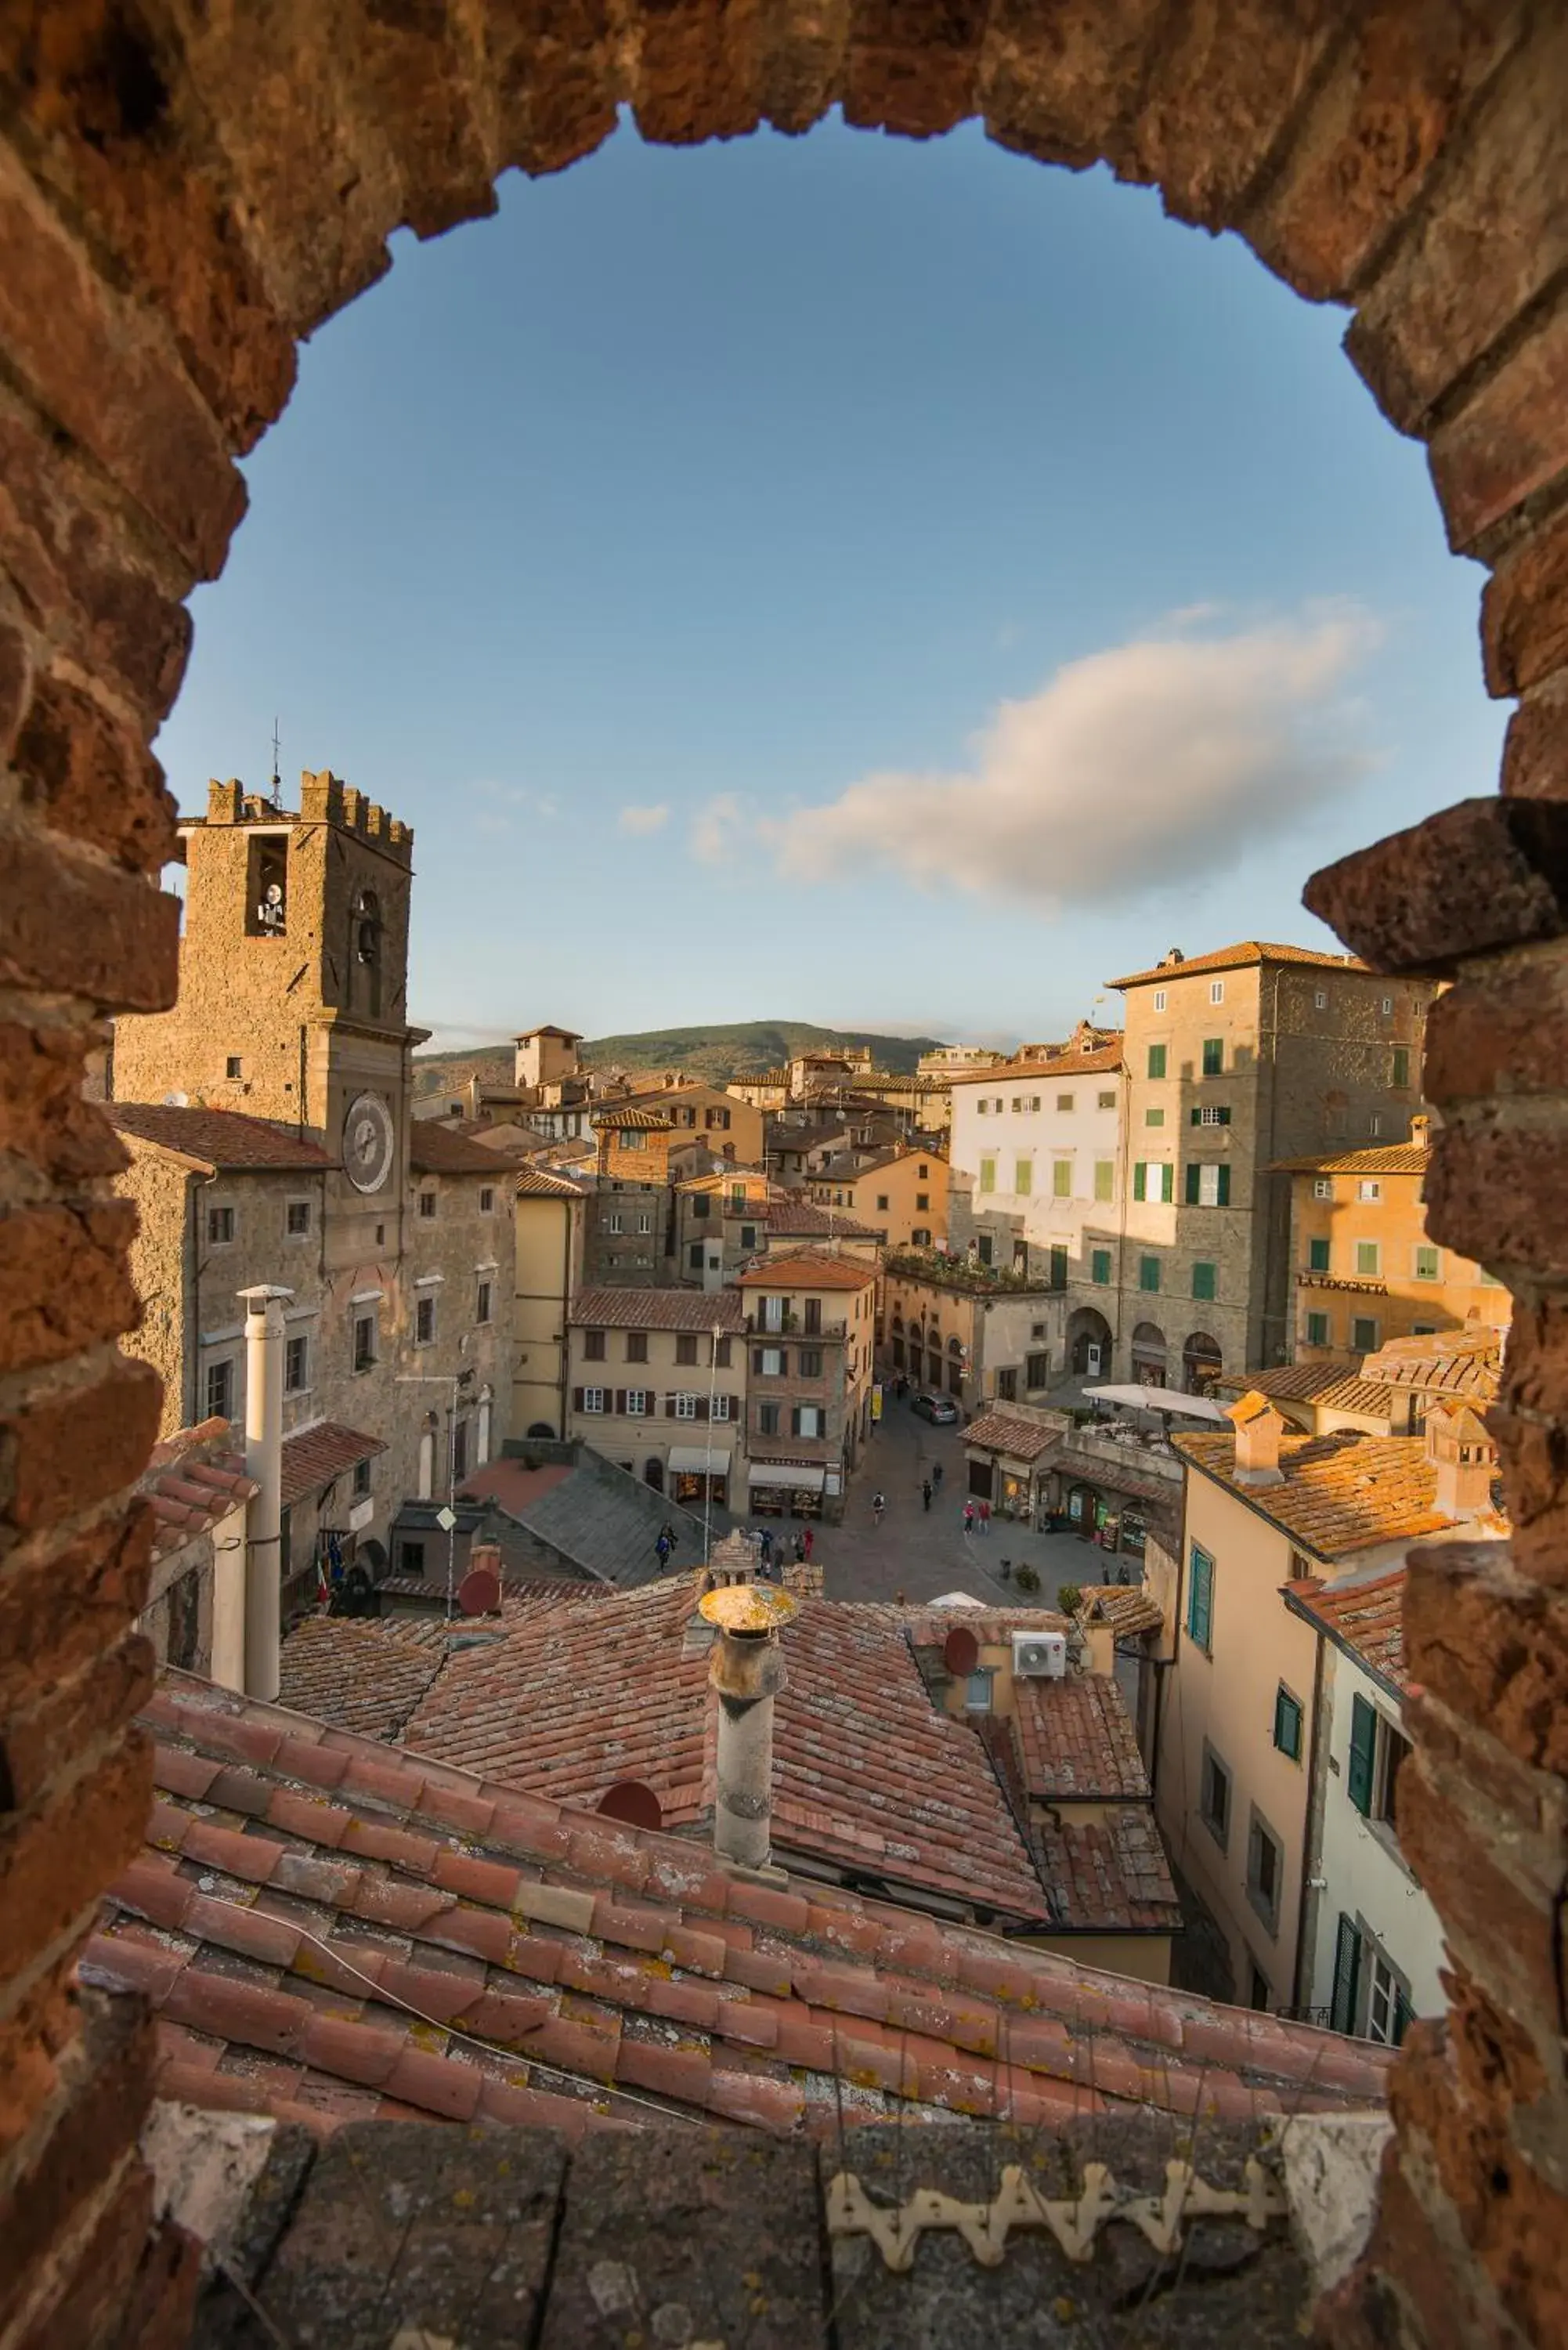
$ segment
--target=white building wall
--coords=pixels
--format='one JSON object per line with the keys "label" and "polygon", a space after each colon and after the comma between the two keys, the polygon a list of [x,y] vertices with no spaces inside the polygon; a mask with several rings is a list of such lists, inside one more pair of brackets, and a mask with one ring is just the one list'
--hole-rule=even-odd
{"label": "white building wall", "polygon": [[[1085,1226],[1100,1232],[1121,1218],[1124,1087],[1118,1070],[1071,1070],[1049,1076],[999,1068],[983,1083],[954,1086],[950,1153],[951,1169],[971,1178],[971,1205],[977,1231],[985,1231],[988,1217],[1006,1218],[1033,1251],[1066,1246],[1070,1277],[1079,1278]],[[1069,1169],[1067,1191],[1058,1195],[1054,1170],[1064,1160]],[[986,1162],[994,1165],[994,1186],[983,1188]],[[1096,1196],[1096,1166],[1110,1170],[1098,1178],[1103,1196]],[[1009,1261],[999,1245],[997,1262]]]}
{"label": "white building wall", "polygon": [[1355,1660],[1324,1642],[1324,1690],[1332,1693],[1320,1866],[1315,1873],[1325,1880],[1317,1902],[1311,1996],[1313,2006],[1326,2009],[1332,2001],[1339,1917],[1347,1914],[1376,1942],[1406,1981],[1414,2012],[1422,2017],[1440,2013],[1447,2005],[1438,1972],[1446,1956],[1438,1914],[1401,1856],[1390,1827],[1364,1818],[1349,1799],[1352,1697],[1358,1694],[1397,1731],[1403,1711]]}

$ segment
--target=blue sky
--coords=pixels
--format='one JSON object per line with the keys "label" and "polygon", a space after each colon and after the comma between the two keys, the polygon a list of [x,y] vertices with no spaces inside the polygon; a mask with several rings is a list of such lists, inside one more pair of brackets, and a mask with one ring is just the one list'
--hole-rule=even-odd
{"label": "blue sky", "polygon": [[1251,935],[1331,944],[1298,901],[1314,866],[1495,782],[1504,711],[1485,700],[1475,641],[1480,571],[1448,556],[1420,448],[1392,433],[1337,348],[1344,316],[1300,303],[1231,238],[1214,241],[1164,220],[1153,194],[1025,163],[969,130],[921,146],[848,131],[833,121],[808,136],[677,151],[643,147],[631,128],[559,179],[503,183],[499,216],[422,247],[400,236],[393,272],[306,348],[292,406],[247,465],[253,502],[221,584],[200,592],[189,681],[157,745],[182,808],[199,808],[209,774],[265,781],[275,711],[286,776],[328,765],[417,827],[412,1016],[459,1044],[552,1019],[588,1032],[770,1016],[987,1038],[1059,1034],[1118,972]]}

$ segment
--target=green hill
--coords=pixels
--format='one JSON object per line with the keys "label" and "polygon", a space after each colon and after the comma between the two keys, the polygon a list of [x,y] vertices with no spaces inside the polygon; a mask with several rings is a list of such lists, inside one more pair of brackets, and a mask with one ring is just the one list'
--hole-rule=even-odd
{"label": "green hill", "polygon": [[[934,1048],[940,1040],[828,1028],[784,1020],[628,1033],[585,1041],[582,1060],[587,1067],[622,1067],[633,1071],[680,1067],[691,1075],[718,1083],[780,1066],[795,1053],[847,1045],[870,1046],[877,1066],[899,1073],[913,1071],[921,1054]],[[416,1089],[422,1093],[438,1091],[475,1076],[510,1081],[513,1061],[510,1047],[493,1045],[415,1055]]]}

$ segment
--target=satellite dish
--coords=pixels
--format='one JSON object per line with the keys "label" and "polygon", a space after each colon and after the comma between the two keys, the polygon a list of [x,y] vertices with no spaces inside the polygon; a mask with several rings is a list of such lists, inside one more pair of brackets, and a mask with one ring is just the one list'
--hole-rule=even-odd
{"label": "satellite dish", "polygon": [[476,1567],[462,1579],[457,1593],[458,1605],[465,1615],[472,1617],[498,1612],[501,1603],[500,1579],[492,1569]]}
{"label": "satellite dish", "polygon": [[947,1634],[943,1648],[944,1661],[948,1671],[954,1676],[966,1676],[976,1669],[979,1658],[979,1644],[973,1632],[965,1626],[953,1626]]}
{"label": "satellite dish", "polygon": [[604,1794],[597,1807],[599,1814],[638,1827],[657,1831],[662,1826],[662,1812],[659,1795],[645,1783],[634,1779],[616,1783]]}

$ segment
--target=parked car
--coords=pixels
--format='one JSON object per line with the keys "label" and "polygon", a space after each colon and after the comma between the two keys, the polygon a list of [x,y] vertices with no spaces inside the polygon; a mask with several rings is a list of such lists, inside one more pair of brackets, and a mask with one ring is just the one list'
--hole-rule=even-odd
{"label": "parked car", "polygon": [[911,1406],[912,1411],[935,1424],[952,1424],[957,1422],[960,1417],[958,1406],[952,1399],[943,1395],[926,1392],[916,1395]]}

